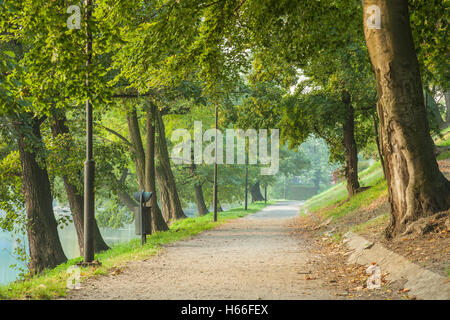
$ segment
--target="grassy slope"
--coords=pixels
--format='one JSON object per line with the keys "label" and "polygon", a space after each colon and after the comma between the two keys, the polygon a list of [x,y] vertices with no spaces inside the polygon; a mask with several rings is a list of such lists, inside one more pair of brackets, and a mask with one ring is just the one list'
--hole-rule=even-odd
{"label": "grassy slope", "polygon": [[369,189],[354,196],[350,201],[346,201],[348,197],[345,182],[341,182],[332,188],[320,194],[313,197],[306,202],[306,209],[311,212],[323,211],[324,217],[339,217],[351,212],[355,209],[362,206],[369,205],[374,200],[387,193],[386,189],[387,187],[386,182],[383,178],[383,174],[382,169],[379,163],[375,163],[370,167],[359,174],[360,182],[361,186],[372,186]]}
{"label": "grassy slope", "polygon": [[[161,249],[161,245],[171,243],[180,240],[186,239],[203,231],[211,229],[228,220],[243,217],[249,214],[256,213],[267,205],[263,203],[254,203],[249,206],[249,210],[246,211],[242,208],[237,208],[224,212],[219,213],[217,223],[212,222],[212,212],[202,217],[189,218],[175,222],[167,232],[158,232],[148,236],[146,245],[141,246],[140,239],[135,239],[128,242],[115,245],[111,249],[99,254],[96,254],[95,259],[101,261],[102,265],[98,267],[81,268],[81,274],[82,278],[105,274],[122,266],[129,261],[138,260],[143,260],[150,257],[156,253]],[[65,296],[67,292],[66,283],[69,275],[66,271],[69,267],[82,261],[82,258],[76,258],[51,270],[49,270],[31,279],[23,281],[19,281],[0,287],[0,299],[50,299]]]}
{"label": "grassy slope", "polygon": [[[332,188],[325,191],[313,197],[307,201],[304,210],[318,214],[324,218],[333,217],[334,221],[347,215],[355,214],[357,210],[368,206],[379,198],[387,195],[387,186],[386,182],[383,178],[383,173],[379,161],[367,169],[359,173],[361,186],[369,186],[372,187],[352,197],[350,201],[346,201],[348,197],[346,188],[345,181],[338,184]],[[382,213],[379,217],[352,227],[352,231],[360,231],[371,225],[385,222],[388,217],[388,213]],[[450,146],[450,128],[446,128],[441,133],[441,137],[435,137],[435,141],[436,145],[441,147]],[[450,151],[440,153],[438,160],[444,160],[450,158]]]}

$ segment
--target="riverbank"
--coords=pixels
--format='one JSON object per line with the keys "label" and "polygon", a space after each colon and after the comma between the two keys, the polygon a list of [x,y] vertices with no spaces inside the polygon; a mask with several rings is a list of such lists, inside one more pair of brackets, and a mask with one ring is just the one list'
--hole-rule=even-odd
{"label": "riverbank", "polygon": [[[147,243],[142,247],[139,239],[135,239],[128,242],[115,245],[109,250],[95,255],[95,259],[101,261],[101,266],[81,268],[81,280],[82,282],[88,278],[113,273],[120,273],[121,268],[129,262],[136,261],[141,261],[149,258],[161,250],[162,245],[168,244],[191,237],[203,231],[211,229],[229,220],[239,218],[259,211],[272,202],[264,203],[257,203],[250,204],[247,212],[241,207],[224,212],[220,212],[218,216],[218,222],[214,223],[212,217],[212,212],[202,217],[189,218],[173,223],[170,230],[165,232],[157,232],[147,237]],[[14,282],[0,288],[0,299],[53,299],[63,297],[67,294],[67,280],[70,275],[67,271],[69,267],[81,262],[83,258],[72,259],[54,269],[46,271],[39,275],[27,280]]]}

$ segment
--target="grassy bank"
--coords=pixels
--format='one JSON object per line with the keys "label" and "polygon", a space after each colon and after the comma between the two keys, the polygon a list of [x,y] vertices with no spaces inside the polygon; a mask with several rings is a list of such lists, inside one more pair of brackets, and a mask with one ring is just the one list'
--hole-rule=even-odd
{"label": "grassy bank", "polygon": [[[303,217],[300,223],[304,225],[315,237],[340,242],[344,234],[349,231],[356,232],[372,242],[379,242],[389,249],[403,256],[412,262],[444,276],[449,276],[450,265],[449,234],[444,224],[445,216],[436,219],[434,229],[424,234],[419,234],[404,235],[395,241],[388,241],[384,236],[384,232],[390,221],[390,205],[388,201],[388,195],[387,184],[383,177],[383,173],[380,163],[376,163],[359,173],[360,185],[368,188],[348,199],[345,181],[324,192],[313,197],[307,201],[303,210]],[[433,137],[439,152],[438,158],[440,169],[448,179],[450,175],[450,156],[448,147],[450,146],[450,129],[445,129],[439,136]]]}
{"label": "grassy bank", "polygon": [[362,187],[370,187],[370,188],[356,195],[349,201],[347,201],[348,197],[345,181],[342,182],[324,192],[313,197],[306,202],[304,211],[312,212],[322,212],[325,217],[339,217],[351,212],[357,208],[363,206],[370,204],[373,200],[387,193],[387,187],[386,182],[383,178],[383,173],[379,161],[360,173],[359,174],[360,183]]}
{"label": "grassy bank", "polygon": [[[152,256],[160,250],[162,245],[171,243],[191,237],[205,230],[211,229],[228,220],[239,218],[259,211],[264,208],[266,204],[260,202],[249,205],[247,212],[242,207],[223,212],[218,213],[218,222],[214,223],[211,213],[201,217],[189,218],[175,222],[171,227],[169,231],[155,233],[147,237],[147,244],[141,247],[140,239],[134,239],[128,242],[115,245],[109,250],[95,255],[95,259],[100,261],[102,265],[98,267],[93,267],[81,268],[81,281],[87,277],[103,275],[113,272],[120,272],[120,268],[124,266],[127,262],[146,259]],[[27,280],[14,282],[5,286],[0,286],[0,299],[52,299],[65,296],[67,292],[66,282],[70,275],[67,273],[67,269],[71,266],[81,262],[83,258],[76,258],[51,270],[48,270],[39,275]]]}
{"label": "grassy bank", "polygon": [[[387,184],[383,177],[383,172],[380,163],[376,162],[368,168],[359,173],[359,179],[362,187],[368,187],[368,189],[355,195],[349,201],[345,181],[344,181],[329,189],[309,199],[306,203],[304,208],[304,212],[320,214],[324,218],[329,218],[338,219],[350,214],[358,213],[363,209],[367,208],[380,199],[386,199],[387,195]],[[437,147],[450,147],[450,128],[447,128],[442,131],[440,136],[433,137]],[[445,160],[450,158],[450,153],[445,149],[438,155],[438,160]],[[374,221],[370,221],[369,226],[377,222],[381,223],[386,221],[386,219],[380,219],[386,215],[381,211],[380,218]]]}

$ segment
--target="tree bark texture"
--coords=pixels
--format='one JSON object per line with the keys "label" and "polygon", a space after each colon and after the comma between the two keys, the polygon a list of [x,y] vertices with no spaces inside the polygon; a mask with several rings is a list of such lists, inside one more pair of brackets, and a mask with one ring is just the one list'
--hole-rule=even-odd
{"label": "tree bark texture", "polygon": [[157,130],[157,141],[155,153],[156,159],[156,176],[160,197],[161,210],[164,218],[167,223],[177,220],[186,218],[186,216],[183,212],[176,185],[172,170],[171,171],[170,160],[166,140],[165,129],[162,116],[160,112],[156,110],[156,117],[155,121]]}
{"label": "tree bark texture", "polygon": [[145,176],[145,190],[153,193],[150,201],[151,205],[152,225],[152,231],[164,231],[169,230],[168,226],[163,217],[160,209],[157,202],[156,188],[156,184],[155,153],[155,129],[156,111],[156,107],[152,104],[149,110],[146,111],[146,131]]}
{"label": "tree bark texture", "polygon": [[[422,217],[430,215],[440,211],[448,210],[450,206],[450,183],[439,170],[434,153],[432,140],[424,102],[421,79],[410,26],[408,0],[364,0],[364,32],[373,68],[376,76],[378,96],[377,110],[380,124],[380,137],[385,164],[391,211],[391,221],[386,231],[386,235],[389,239],[402,233],[408,224]],[[381,20],[380,28],[370,28],[370,16],[375,13],[373,5],[378,6]]]}
{"label": "tree bark texture", "polygon": [[28,114],[23,114],[17,119],[13,121],[15,129],[18,135],[18,146],[22,172],[22,189],[24,193],[27,216],[27,234],[29,245],[30,260],[29,267],[31,273],[37,273],[47,268],[52,268],[68,260],[63,251],[59,237],[57,227],[57,222],[55,218],[52,203],[53,199],[52,197],[49,178],[43,158],[39,156],[40,149],[43,148],[40,127],[40,121]]}
{"label": "tree bark texture", "polygon": [[259,201],[264,201],[264,198],[262,194],[260,188],[260,184],[258,180],[251,188],[250,191],[252,198],[252,202]]}

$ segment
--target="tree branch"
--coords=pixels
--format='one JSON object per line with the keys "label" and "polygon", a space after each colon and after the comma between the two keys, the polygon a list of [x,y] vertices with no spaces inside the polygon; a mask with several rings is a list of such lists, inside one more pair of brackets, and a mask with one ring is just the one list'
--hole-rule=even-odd
{"label": "tree branch", "polygon": [[100,124],[98,124],[99,126],[103,128],[107,131],[116,136],[122,140],[128,145],[126,146],[132,147],[132,145],[128,139],[127,139],[119,133],[115,131],[112,129],[106,127]]}

